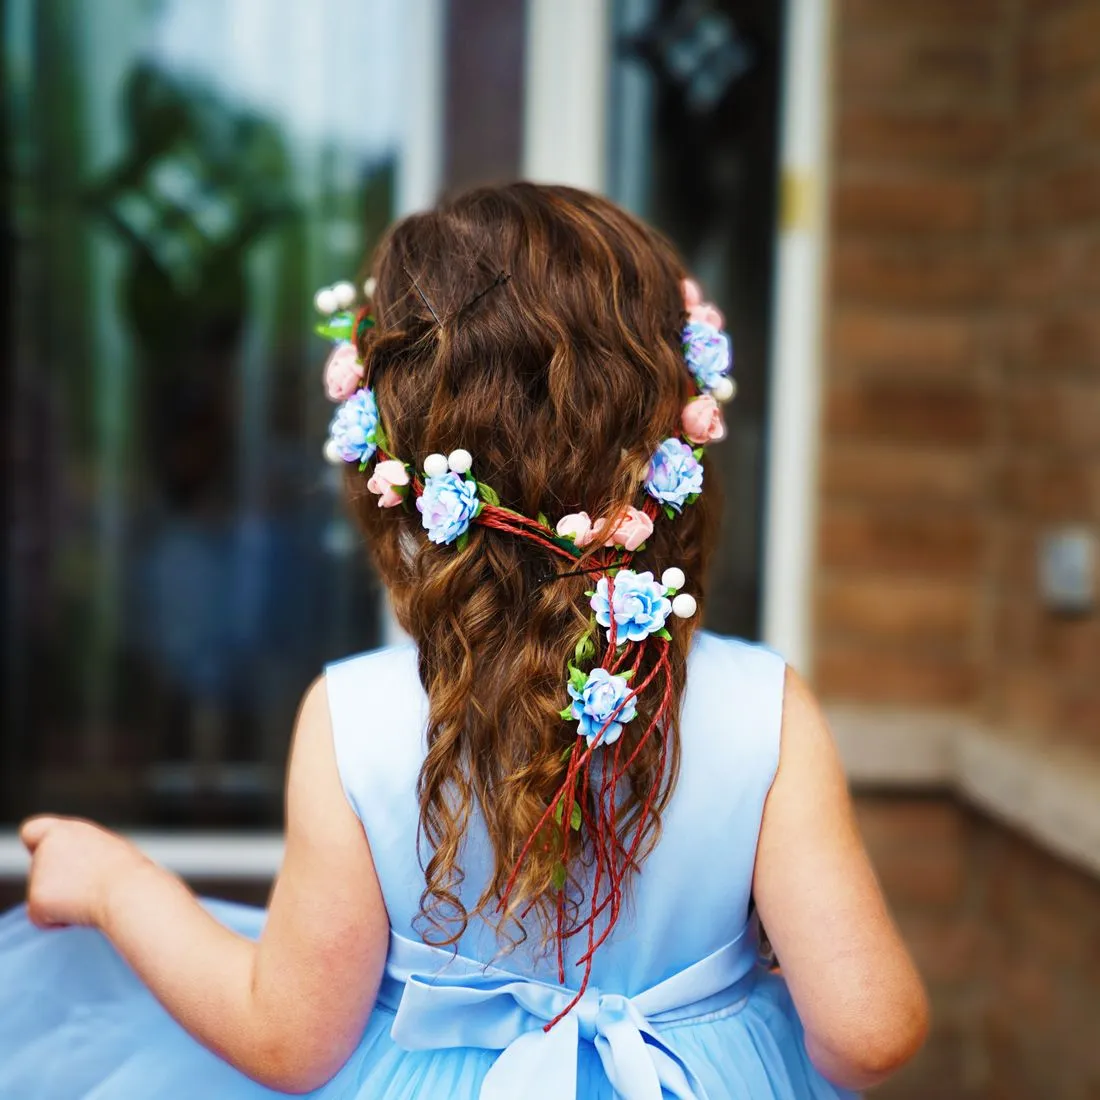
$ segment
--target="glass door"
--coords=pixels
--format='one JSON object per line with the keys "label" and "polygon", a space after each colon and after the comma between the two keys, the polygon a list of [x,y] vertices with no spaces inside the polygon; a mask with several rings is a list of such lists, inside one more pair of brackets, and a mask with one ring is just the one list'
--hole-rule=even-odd
{"label": "glass door", "polygon": [[751,638],[760,637],[761,557],[766,408],[775,243],[781,53],[784,5],[770,0],[612,0],[608,189],[609,195],[665,232],[675,243],[709,295],[723,309],[734,344],[738,397],[727,410],[729,438],[711,453],[724,487],[725,507],[721,545],[713,570],[706,622],[712,629]]}
{"label": "glass door", "polygon": [[6,0],[4,7],[4,265],[12,293],[0,318],[8,383],[4,457],[8,502],[4,570],[8,608],[0,760],[0,822],[42,809],[93,815],[120,826],[279,826],[283,770],[296,701],[327,660],[380,642],[380,595],[340,506],[338,474],[320,459],[330,409],[319,383],[325,345],[311,334],[313,289],[359,271],[364,253],[394,214],[410,142],[400,79],[413,19],[387,0]]}

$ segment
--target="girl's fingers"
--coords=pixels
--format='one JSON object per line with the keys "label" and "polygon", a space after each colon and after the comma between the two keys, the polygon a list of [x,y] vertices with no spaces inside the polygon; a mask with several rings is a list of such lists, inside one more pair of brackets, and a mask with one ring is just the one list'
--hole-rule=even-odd
{"label": "girl's fingers", "polygon": [[41,815],[27,819],[21,826],[19,834],[22,842],[29,852],[33,853],[42,841],[57,819],[47,815]]}

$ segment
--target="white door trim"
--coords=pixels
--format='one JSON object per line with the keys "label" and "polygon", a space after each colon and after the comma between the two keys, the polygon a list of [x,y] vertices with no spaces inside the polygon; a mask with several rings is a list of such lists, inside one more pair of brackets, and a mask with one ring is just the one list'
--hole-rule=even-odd
{"label": "white door trim", "polygon": [[[151,831],[126,834],[142,851],[156,862],[185,877],[202,879],[267,880],[273,878],[281,865],[283,849],[283,835],[278,832],[246,834],[227,832],[169,833]],[[26,872],[29,857],[13,831],[0,834],[0,880],[22,879]]]}
{"label": "white door trim", "polygon": [[594,191],[603,191],[606,174],[606,124],[609,70],[610,0],[527,0],[522,172],[525,178],[545,183],[563,183]]}
{"label": "white door trim", "polygon": [[823,364],[823,275],[827,236],[826,200],[829,159],[831,24],[831,0],[787,0],[781,113],[780,214],[777,236],[765,489],[762,622],[763,639],[786,656],[791,665],[809,672],[812,660],[812,578],[816,547],[817,466],[820,442],[820,399]]}

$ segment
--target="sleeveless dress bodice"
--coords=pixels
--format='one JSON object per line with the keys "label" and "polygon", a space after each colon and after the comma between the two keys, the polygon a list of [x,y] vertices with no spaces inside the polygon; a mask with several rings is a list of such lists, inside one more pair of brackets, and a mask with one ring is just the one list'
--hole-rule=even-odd
{"label": "sleeveless dress bodice", "polygon": [[[662,817],[661,838],[630,887],[630,903],[608,940],[596,951],[591,982],[629,995],[652,986],[722,947],[747,928],[757,838],[764,801],[777,768],[785,663],[769,650],[701,632],[695,638],[689,661],[688,683],[681,723],[681,761],[675,793]],[[349,800],[364,825],[394,931],[419,940],[416,919],[424,884],[416,847],[418,815],[416,784],[425,751],[427,700],[418,679],[416,650],[412,645],[378,651],[328,667],[326,676],[339,771]],[[466,909],[473,909],[489,874],[491,854],[481,817],[475,812],[462,854],[463,883],[459,891]],[[476,918],[457,944],[459,954],[486,962],[496,961],[502,950],[488,923]],[[499,961],[504,966],[555,982],[556,962],[522,950]]]}
{"label": "sleeveless dress bodice", "polygon": [[[719,1100],[828,1100],[851,1095],[827,1082],[810,1063],[788,987],[762,962],[750,893],[762,812],[778,764],[785,664],[769,649],[700,632],[693,641],[682,710],[680,769],[655,846],[630,883],[628,904],[595,958],[589,988],[574,1009],[548,1029],[580,986],[574,947],[566,957],[566,984],[559,984],[555,959],[527,944],[507,951],[487,923],[475,917],[453,948],[431,947],[420,938],[418,916],[424,883],[418,852],[417,780],[426,749],[427,706],[413,646],[398,646],[343,660],[325,671],[340,782],[369,842],[391,925],[389,952],[378,1000],[354,1054],[332,1080],[312,1094],[322,1100]],[[0,1100],[267,1098],[279,1095],[249,1080],[194,1041],[166,1014],[101,934],[82,928],[42,934],[18,908],[0,919]],[[488,877],[492,852],[483,824],[475,811],[461,850],[462,901],[472,911]],[[244,936],[260,935],[264,911],[212,900],[205,904],[218,919]]]}

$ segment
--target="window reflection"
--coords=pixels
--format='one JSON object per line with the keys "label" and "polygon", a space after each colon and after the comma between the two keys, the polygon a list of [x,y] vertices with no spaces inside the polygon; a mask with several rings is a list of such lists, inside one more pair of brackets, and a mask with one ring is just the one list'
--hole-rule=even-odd
{"label": "window reflection", "polygon": [[93,814],[121,824],[275,824],[280,818],[282,770],[296,700],[326,659],[377,643],[378,594],[362,569],[358,541],[341,515],[338,478],[319,458],[330,411],[318,382],[324,346],[310,335],[312,289],[358,270],[365,249],[392,217],[399,121],[392,101],[401,30],[398,7],[383,0],[97,0],[10,0],[4,34],[9,164],[4,262],[16,291],[2,331],[12,384],[6,461],[10,505],[5,570],[9,602],[4,724],[0,739],[0,814],[9,821],[39,807]]}

